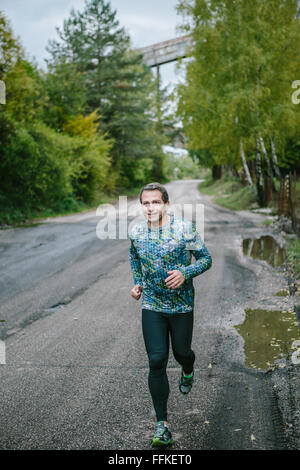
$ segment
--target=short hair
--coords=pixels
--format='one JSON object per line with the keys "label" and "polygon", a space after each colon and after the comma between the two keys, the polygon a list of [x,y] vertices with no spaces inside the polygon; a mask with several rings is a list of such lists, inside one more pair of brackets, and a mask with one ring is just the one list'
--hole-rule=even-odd
{"label": "short hair", "polygon": [[165,187],[159,183],[157,182],[153,182],[148,184],[143,187],[142,188],[139,195],[139,199],[142,204],[142,195],[143,191],[147,190],[147,191],[151,190],[152,191],[156,190],[160,191],[162,195],[162,199],[164,203],[167,203],[169,200],[169,196],[167,191]]}

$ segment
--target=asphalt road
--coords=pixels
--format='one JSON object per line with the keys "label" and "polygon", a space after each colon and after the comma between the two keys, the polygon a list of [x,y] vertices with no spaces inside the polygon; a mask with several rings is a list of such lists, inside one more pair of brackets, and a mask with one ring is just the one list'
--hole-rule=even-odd
{"label": "asphalt road", "polygon": [[[6,365],[0,365],[1,401],[0,426],[0,449],[92,449],[137,450],[148,449],[154,429],[155,419],[147,384],[148,366],[141,330],[141,304],[130,297],[132,282],[128,256],[129,240],[101,240],[95,235],[99,218],[93,213],[48,219],[35,226],[0,231],[0,315],[1,337],[6,347]],[[282,280],[270,267],[242,256],[241,239],[264,231],[263,216],[246,212],[235,213],[212,204],[210,197],[199,194],[196,180],[173,182],[167,185],[172,204],[204,203],[205,225],[204,239],[213,259],[212,269],[193,280],[196,290],[193,348],[196,355],[194,388],[188,396],[182,396],[178,390],[179,367],[170,352],[168,372],[170,384],[169,419],[175,443],[172,449],[283,449],[285,445],[282,420],[272,385],[263,372],[245,367],[244,341],[233,326],[243,322],[246,307],[256,305],[259,297],[272,282],[279,291]]]}

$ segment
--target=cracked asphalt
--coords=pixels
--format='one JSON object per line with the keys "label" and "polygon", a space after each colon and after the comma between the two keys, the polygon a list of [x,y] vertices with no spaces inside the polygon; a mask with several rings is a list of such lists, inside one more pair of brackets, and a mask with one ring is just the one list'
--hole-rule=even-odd
{"label": "cracked asphalt", "polygon": [[[133,284],[128,255],[129,240],[100,240],[96,235],[96,227],[99,220],[95,212],[43,220],[37,225],[0,231],[0,318],[1,338],[6,348],[6,364],[0,365],[1,397],[0,434],[0,449],[64,449],[149,450],[155,419],[147,383],[148,363],[141,331],[141,305],[129,296]],[[194,388],[188,396],[182,396],[178,390],[179,367],[170,352],[168,371],[170,386],[169,419],[174,439],[173,450],[246,450],[299,448],[299,439],[291,438],[292,414],[289,392],[278,393],[278,376],[245,366],[244,340],[234,327],[244,321],[246,308],[286,308],[287,304],[293,307],[291,299],[276,297],[276,292],[287,286],[284,272],[270,267],[267,263],[243,256],[242,239],[271,232],[264,224],[265,216],[247,211],[233,212],[213,204],[211,198],[200,194],[197,188],[199,180],[184,180],[167,183],[171,204],[195,203],[204,204],[204,238],[213,260],[212,269],[193,280],[196,292],[193,346],[196,355]]]}

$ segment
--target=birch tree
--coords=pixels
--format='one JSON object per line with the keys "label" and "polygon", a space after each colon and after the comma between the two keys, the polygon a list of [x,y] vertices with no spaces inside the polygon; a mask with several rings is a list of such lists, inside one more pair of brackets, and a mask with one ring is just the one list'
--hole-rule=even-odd
{"label": "birch tree", "polygon": [[[178,87],[179,104],[178,113],[182,117],[190,148],[198,152],[204,149],[212,154],[212,162],[219,162],[237,167],[243,166],[247,175],[247,161],[256,154],[257,138],[261,149],[260,162],[256,166],[272,178],[272,169],[268,153],[277,157],[280,166],[287,139],[295,134],[300,123],[298,108],[291,102],[291,84],[297,75],[300,68],[299,52],[300,48],[300,31],[296,0],[254,0],[250,2],[242,0],[185,0],[178,3],[178,10],[185,18],[184,30],[192,34],[194,45],[190,53],[191,60],[187,65],[186,83]],[[243,144],[243,153],[240,144],[241,140]]]}

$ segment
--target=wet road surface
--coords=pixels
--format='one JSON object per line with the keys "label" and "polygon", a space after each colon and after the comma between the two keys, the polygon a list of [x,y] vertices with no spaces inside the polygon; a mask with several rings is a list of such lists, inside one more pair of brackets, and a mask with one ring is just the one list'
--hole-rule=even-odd
{"label": "wet road surface", "polygon": [[[1,269],[0,292],[0,319],[1,337],[6,347],[6,365],[0,365],[1,396],[0,449],[148,449],[153,434],[155,419],[147,384],[148,364],[142,337],[140,303],[131,298],[129,292],[133,285],[128,256],[129,240],[98,240],[95,229],[100,218],[90,213],[52,219],[36,226],[0,231],[0,265]],[[214,205],[209,197],[201,195],[197,190],[198,180],[172,182],[167,185],[171,203],[204,203],[205,225],[204,239],[213,260],[212,269],[193,280],[196,289],[193,346],[196,355],[194,388],[188,396],[182,396],[178,389],[179,368],[170,351],[168,371],[170,385],[169,420],[175,441],[173,449],[199,450],[204,449],[286,449],[282,418],[272,383],[265,372],[245,365],[244,340],[235,327],[244,321],[246,308],[257,308],[263,305],[266,291],[272,292],[267,305],[275,301],[275,293],[284,287],[282,275],[265,263],[249,258],[243,254],[242,239],[265,232],[264,216],[248,212],[233,212]]]}

